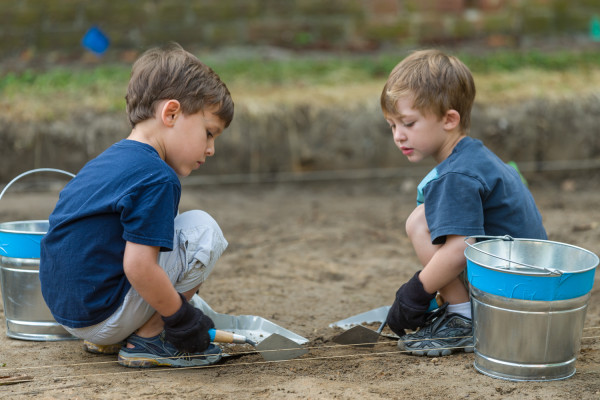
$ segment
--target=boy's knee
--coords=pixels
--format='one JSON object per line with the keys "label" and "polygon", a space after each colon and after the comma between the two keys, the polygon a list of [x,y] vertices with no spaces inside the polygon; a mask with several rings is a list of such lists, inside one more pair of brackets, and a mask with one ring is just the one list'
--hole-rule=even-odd
{"label": "boy's knee", "polygon": [[220,232],[221,230],[218,224],[211,215],[204,211],[200,210],[191,210],[180,214],[175,218],[175,229],[186,229],[201,226],[206,226],[211,228]]}
{"label": "boy's knee", "polygon": [[195,269],[199,269],[203,281],[208,275],[213,268],[216,262],[228,245],[228,243],[216,221],[206,212],[199,210],[191,210],[178,215],[175,224],[177,247],[182,250],[181,256],[184,270],[188,273]]}
{"label": "boy's knee", "polygon": [[410,239],[411,238],[420,237],[421,235],[426,234],[429,236],[429,230],[426,219],[425,214],[424,205],[419,205],[412,212],[407,219],[405,226],[406,232]]}

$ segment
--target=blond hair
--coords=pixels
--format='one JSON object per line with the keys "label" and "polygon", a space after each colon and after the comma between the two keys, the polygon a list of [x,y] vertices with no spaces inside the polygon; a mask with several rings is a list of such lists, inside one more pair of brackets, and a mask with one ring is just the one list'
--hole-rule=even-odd
{"label": "blond hair", "polygon": [[397,115],[398,111],[396,106],[399,99],[412,96],[414,102],[413,107],[423,113],[431,112],[439,118],[443,117],[449,109],[456,110],[460,115],[460,127],[464,135],[468,133],[470,126],[470,115],[476,92],[474,81],[471,72],[458,58],[447,55],[438,50],[422,50],[414,52],[397,64],[390,74],[381,94],[380,102],[384,115]]}
{"label": "blond hair", "polygon": [[190,115],[211,107],[217,106],[216,114],[228,127],[233,117],[234,106],[231,96],[226,86],[214,71],[176,43],[171,43],[164,47],[149,49],[133,65],[130,79],[127,90],[126,99],[128,117],[132,128],[138,123],[154,117],[156,104],[161,100],[174,99],[180,102],[184,114]]}

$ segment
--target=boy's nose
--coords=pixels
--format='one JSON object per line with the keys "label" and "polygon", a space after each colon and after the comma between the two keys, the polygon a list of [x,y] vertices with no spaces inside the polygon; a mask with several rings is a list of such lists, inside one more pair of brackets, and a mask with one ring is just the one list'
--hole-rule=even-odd
{"label": "boy's nose", "polygon": [[215,147],[213,144],[212,146],[208,146],[206,149],[206,155],[209,156],[213,156],[215,153]]}
{"label": "boy's nose", "polygon": [[406,138],[401,129],[397,127],[393,132],[393,137],[395,142],[401,142],[407,139]]}

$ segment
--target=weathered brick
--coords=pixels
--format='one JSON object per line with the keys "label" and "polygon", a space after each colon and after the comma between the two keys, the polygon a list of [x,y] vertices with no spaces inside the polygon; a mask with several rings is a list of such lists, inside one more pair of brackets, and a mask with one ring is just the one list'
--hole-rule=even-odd
{"label": "weathered brick", "polygon": [[445,12],[460,13],[464,11],[466,5],[464,0],[448,0],[444,1],[437,1],[435,5],[435,10],[439,12]]}
{"label": "weathered brick", "polygon": [[[262,44],[286,46],[297,48],[312,47],[354,47],[367,42],[371,48],[386,43],[399,43],[442,40],[446,41],[479,39],[483,36],[558,35],[587,33],[592,16],[600,14],[600,1],[596,0],[435,0],[149,0],[60,0],[15,0],[0,13],[0,53],[13,50],[17,41],[21,48],[34,48],[38,51],[55,50],[63,45],[68,47],[93,25],[99,25],[109,36],[112,46],[120,50],[173,40],[212,46],[230,44]],[[51,40],[54,34],[61,36],[56,41]],[[70,32],[74,38],[62,37]],[[516,17],[523,22],[516,23]]]}
{"label": "weathered brick", "polygon": [[186,3],[175,1],[161,1],[156,4],[156,12],[154,19],[164,27],[168,27],[174,25],[178,27],[188,25],[190,20],[187,15],[190,15],[189,9]]}
{"label": "weathered brick", "polygon": [[405,11],[413,13],[414,12],[425,13],[434,11],[438,2],[437,0],[405,0],[404,5]]}
{"label": "weathered brick", "polygon": [[39,38],[37,44],[38,48],[41,48],[49,50],[53,50],[64,49],[70,52],[73,51],[79,51],[81,47],[80,41],[82,36],[75,32],[70,30],[66,31],[61,31],[45,32],[39,35]]}
{"label": "weathered brick", "polygon": [[4,31],[1,35],[2,39],[0,47],[0,57],[14,56],[20,54],[28,49],[32,47],[32,43],[27,36],[18,32]]}
{"label": "weathered brick", "polygon": [[312,16],[313,15],[333,15],[337,16],[352,15],[363,12],[363,5],[357,0],[330,0],[326,1],[318,0],[296,0],[296,11],[302,15]]}
{"label": "weathered brick", "polygon": [[401,43],[410,37],[410,22],[407,20],[402,20],[392,24],[383,25],[383,24],[372,23],[365,27],[365,31],[364,34],[367,39],[379,42],[384,42],[396,44]]}
{"label": "weathered brick", "polygon": [[316,24],[310,31],[316,35],[318,41],[322,43],[329,43],[334,45],[343,43],[346,38],[346,28],[343,19],[337,19],[339,20],[331,21],[325,24]]}
{"label": "weathered brick", "polygon": [[366,2],[367,10],[373,18],[384,17],[384,18],[395,17],[400,13],[401,9],[400,5],[398,0],[374,0]]}
{"label": "weathered brick", "polygon": [[284,21],[278,20],[276,21],[251,21],[248,25],[248,38],[252,43],[265,44],[271,42],[279,45],[284,44],[290,45],[293,44],[294,36],[294,31],[302,32],[302,30],[298,28],[298,24],[291,21]]}
{"label": "weathered brick", "polygon": [[44,12],[45,19],[51,24],[75,24],[78,20],[78,18],[81,13],[83,6],[80,0],[63,0],[57,1],[47,2]]}
{"label": "weathered brick", "polygon": [[510,1],[504,0],[476,0],[475,3],[475,8],[476,8],[483,11],[496,11],[506,7],[509,2]]}
{"label": "weathered brick", "polygon": [[216,46],[240,44],[249,44],[245,41],[240,41],[245,35],[241,33],[244,29],[243,23],[234,23],[222,24],[216,23],[208,26],[205,30],[205,41],[212,46]]}
{"label": "weathered brick", "polygon": [[458,18],[453,25],[452,30],[452,35],[458,39],[476,38],[480,35],[481,31],[480,24],[476,24],[471,21],[466,20],[463,18]]}
{"label": "weathered brick", "polygon": [[285,1],[275,0],[260,0],[258,4],[260,8],[261,17],[278,18],[290,18],[294,16],[298,15],[298,1],[302,0],[289,0]]}
{"label": "weathered brick", "polygon": [[44,8],[42,7],[39,8],[35,7],[25,7],[23,6],[18,8],[16,13],[13,14],[12,24],[19,26],[30,26],[41,25],[44,19]]}
{"label": "weathered brick", "polygon": [[515,25],[513,16],[509,14],[505,13],[500,13],[496,14],[484,15],[482,18],[482,32],[487,35],[492,34],[504,34],[513,31]]}
{"label": "weathered brick", "polygon": [[87,22],[91,25],[96,24],[105,26],[116,31],[126,31],[135,27],[143,27],[147,20],[147,16],[140,4],[130,1],[116,1],[112,2],[91,2],[86,5],[84,12]]}
{"label": "weathered brick", "polygon": [[219,21],[229,21],[241,18],[245,16],[251,18],[257,15],[261,10],[261,2],[256,0],[240,1],[230,0],[226,1],[220,0],[207,0],[203,1],[192,1],[189,7],[190,11],[194,14],[198,21],[214,22]]}
{"label": "weathered brick", "polygon": [[600,3],[596,0],[578,0],[577,5],[579,7],[586,8],[590,10],[590,11],[599,12],[600,10]]}
{"label": "weathered brick", "polygon": [[418,37],[419,41],[430,42],[444,42],[451,36],[445,26],[443,16],[439,14],[430,14],[425,17],[421,22],[418,27]]}
{"label": "weathered brick", "polygon": [[545,9],[541,8],[534,9],[528,9],[522,16],[522,34],[549,34],[552,30],[553,24],[552,22],[553,16],[551,12]]}

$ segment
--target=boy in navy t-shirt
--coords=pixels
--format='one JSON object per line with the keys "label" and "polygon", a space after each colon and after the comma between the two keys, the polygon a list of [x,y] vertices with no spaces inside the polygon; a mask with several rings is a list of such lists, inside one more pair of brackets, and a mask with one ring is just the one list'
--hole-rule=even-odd
{"label": "boy in navy t-shirt", "polygon": [[[387,325],[400,336],[398,347],[415,355],[442,356],[457,350],[473,351],[471,308],[468,291],[462,278],[466,264],[465,251],[467,237],[480,235],[497,236],[509,235],[516,238],[547,239],[541,216],[531,194],[514,168],[504,163],[478,140],[468,137],[471,111],[476,92],[473,78],[468,68],[456,58],[435,50],[413,52],[393,69],[382,91],[381,104],[384,115],[392,130],[395,144],[411,162],[418,162],[431,157],[438,164],[418,185],[417,206],[407,219],[406,230],[422,267],[410,280],[400,287],[387,317]],[[432,311],[430,305],[438,293],[448,304]],[[419,329],[416,333],[406,334],[405,329]]]}
{"label": "boy in navy t-shirt", "polygon": [[124,366],[145,367],[164,365],[177,367],[207,365],[221,360],[221,350],[211,343],[208,331],[215,326],[211,320],[188,302],[211,271],[227,244],[217,223],[206,212],[195,210],[178,215],[181,187],[178,176],[187,176],[215,154],[215,140],[232,121],[234,107],[229,91],[216,73],[174,42],[166,47],[148,50],[134,63],[126,95],[127,111],[132,129],[128,138],[116,143],[85,165],[73,180],[65,186],[49,219],[50,227],[41,244],[40,277],[43,296],[55,319],[75,336],[84,339],[84,348],[90,352],[119,353],[119,362]]}

